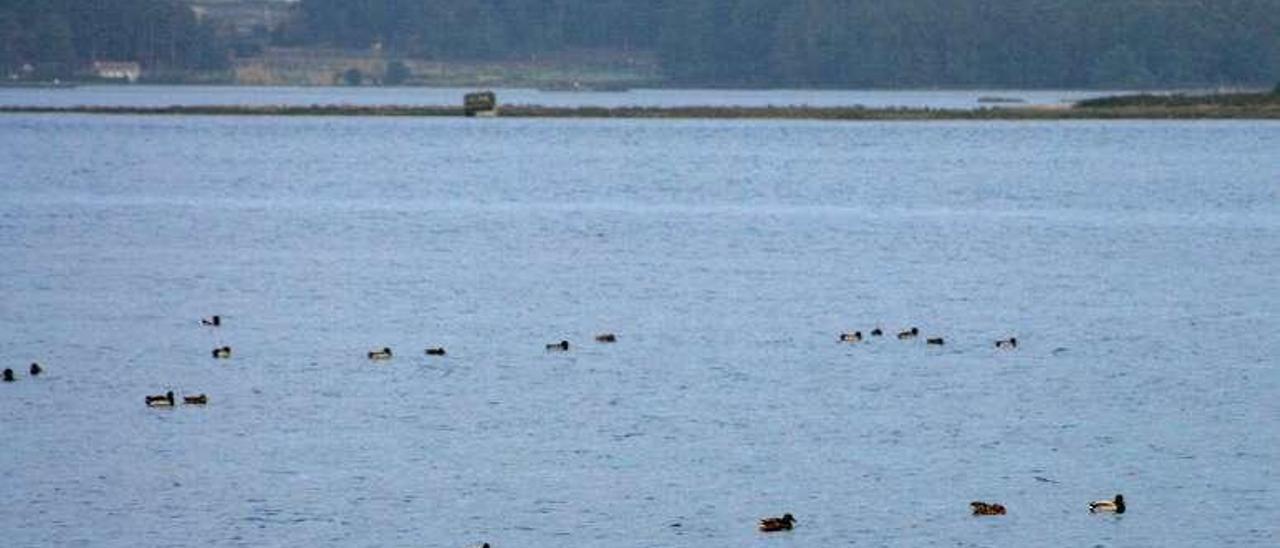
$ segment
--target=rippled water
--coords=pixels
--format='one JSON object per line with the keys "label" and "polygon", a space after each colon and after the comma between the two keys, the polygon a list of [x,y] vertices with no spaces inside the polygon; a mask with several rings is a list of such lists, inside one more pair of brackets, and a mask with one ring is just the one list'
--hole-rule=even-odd
{"label": "rippled water", "polygon": [[[5,545],[463,546],[488,540],[495,546],[1141,546],[1276,545],[1278,519],[1280,271],[1280,124],[1270,122],[875,123],[62,116],[0,115],[0,361],[18,370],[18,382],[0,385],[2,532]],[[890,332],[913,325],[948,342],[941,348],[890,337],[842,346],[838,333],[880,325]],[[146,409],[142,396],[166,391],[209,393],[207,408]],[[794,512],[797,530],[768,536],[753,530],[757,517]],[[1085,504],[1123,492],[1131,509],[1123,516],[1090,516]],[[966,505],[976,499],[1005,503],[1008,517],[973,519]],[[369,362],[364,352],[387,345],[397,353],[391,362]],[[993,339],[1017,336],[1018,351],[995,351]],[[547,353],[544,343],[572,340],[569,353]],[[210,348],[232,345],[231,360],[212,360]],[[602,330],[618,333],[617,345],[591,342]],[[198,324],[210,313],[224,316],[221,329]],[[25,365],[36,359],[48,373],[31,379]],[[427,357],[424,347],[446,346],[448,357]]]}
{"label": "rippled water", "polygon": [[[560,92],[521,88],[497,88],[499,103],[569,107],[584,106],[607,107],[635,106],[656,107],[700,106],[791,106],[846,107],[850,106],[970,109],[993,105],[980,102],[980,98],[1014,99],[1029,105],[1058,105],[1119,92],[1068,90],[749,90],[638,89],[621,92]],[[0,105],[41,106],[131,106],[208,105],[385,105],[450,106],[461,105],[463,95],[474,88],[363,87],[299,87],[92,85],[69,88],[0,88]]]}

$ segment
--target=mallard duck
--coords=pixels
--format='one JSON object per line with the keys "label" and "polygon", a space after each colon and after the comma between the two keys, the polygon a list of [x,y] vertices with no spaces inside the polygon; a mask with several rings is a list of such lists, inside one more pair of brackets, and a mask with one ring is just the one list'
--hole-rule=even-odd
{"label": "mallard duck", "polygon": [[1017,346],[1017,340],[1015,337],[1011,337],[1006,340],[999,340],[995,341],[995,347],[1002,349],[1015,349]]}
{"label": "mallard duck", "polygon": [[43,371],[43,369],[38,363],[34,362],[29,366],[29,371],[30,375],[35,376],[41,374]]}
{"label": "mallard duck", "polygon": [[367,353],[368,359],[373,360],[388,360],[392,358],[392,353],[391,348],[385,347],[380,350],[371,351]]}
{"label": "mallard duck", "polygon": [[1089,503],[1089,509],[1091,513],[1112,512],[1118,514],[1124,513],[1126,509],[1124,498],[1122,494],[1116,494],[1113,500],[1100,500]]}
{"label": "mallard duck", "polygon": [[863,339],[861,331],[856,331],[852,333],[841,333],[838,339],[842,342],[859,342]]}
{"label": "mallard duck", "polygon": [[602,343],[613,343],[617,342],[617,338],[615,334],[611,333],[604,333],[595,336],[595,341]]}
{"label": "mallard duck", "polygon": [[780,517],[769,517],[761,519],[758,527],[761,532],[772,532],[792,529],[795,519],[789,512]]}
{"label": "mallard duck", "polygon": [[933,338],[928,338],[926,342],[930,345],[944,345],[945,343],[944,338],[940,337]]}
{"label": "mallard duck", "polygon": [[208,398],[206,394],[196,394],[198,395],[184,396],[183,399],[183,403],[190,405],[206,405],[208,402]]}
{"label": "mallard duck", "polygon": [[213,349],[212,354],[213,358],[218,359],[230,359],[232,350],[230,346],[225,346]]}
{"label": "mallard duck", "polygon": [[201,321],[202,325],[209,326],[221,326],[221,320],[219,315],[214,315],[209,318],[202,318]]}
{"label": "mallard duck", "polygon": [[2,378],[3,382],[14,382],[15,378],[14,373],[12,369],[6,368],[3,372]]}
{"label": "mallard duck", "polygon": [[870,335],[873,336],[878,337],[883,335],[883,332],[881,328],[877,327],[870,331]]}
{"label": "mallard duck", "polygon": [[172,391],[168,391],[165,395],[150,395],[145,397],[145,402],[148,407],[172,407],[175,403],[174,394]]}
{"label": "mallard duck", "polygon": [[570,344],[567,340],[563,340],[558,343],[545,344],[545,346],[547,351],[568,351],[570,347]]}
{"label": "mallard duck", "polygon": [[998,503],[988,503],[980,501],[974,501],[970,503],[972,510],[972,514],[976,516],[983,515],[1006,515],[1006,508],[1002,505]]}
{"label": "mallard duck", "polygon": [[424,351],[426,355],[438,356],[442,356],[446,355],[446,350],[442,347],[436,347],[434,348],[428,348]]}
{"label": "mallard duck", "polygon": [[904,340],[914,338],[918,336],[919,332],[918,328],[913,327],[908,330],[901,331],[897,335],[898,340]]}

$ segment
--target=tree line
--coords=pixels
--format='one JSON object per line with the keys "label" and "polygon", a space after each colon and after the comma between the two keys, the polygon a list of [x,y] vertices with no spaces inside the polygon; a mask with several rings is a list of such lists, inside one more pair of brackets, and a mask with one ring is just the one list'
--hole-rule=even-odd
{"label": "tree line", "polygon": [[298,16],[283,36],[292,43],[364,48],[374,42],[408,57],[455,59],[520,57],[577,48],[655,51],[670,83],[691,85],[876,87],[899,86],[994,86],[1039,87],[1271,84],[1280,78],[1280,0],[516,0],[301,0]]}
{"label": "tree line", "polygon": [[176,71],[221,69],[229,64],[225,46],[211,25],[199,22],[188,4],[168,0],[0,0],[0,75],[34,72],[30,77],[42,79],[72,76],[94,61],[137,61],[150,71]]}
{"label": "tree line", "polygon": [[[391,58],[446,60],[523,60],[591,50],[652,53],[658,60],[666,82],[674,85],[848,87],[1137,87],[1274,84],[1280,77],[1280,0],[458,0],[300,0],[270,35],[273,45],[379,50]],[[236,44],[196,17],[182,0],[0,0],[0,71],[27,64],[62,73],[93,60],[137,60],[149,69],[209,69],[226,67]]]}

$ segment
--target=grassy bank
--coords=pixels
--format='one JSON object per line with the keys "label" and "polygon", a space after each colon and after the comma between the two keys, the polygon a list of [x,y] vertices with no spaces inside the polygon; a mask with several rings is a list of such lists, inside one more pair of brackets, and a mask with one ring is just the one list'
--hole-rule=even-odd
{"label": "grassy bank", "polygon": [[[1263,93],[1202,96],[1155,96],[1147,95],[1101,98],[1085,101],[1069,107],[993,107],[968,110],[958,109],[775,106],[759,107],[551,107],[532,105],[503,105],[497,116],[519,118],[630,118],[653,119],[783,119],[871,121],[988,120],[1183,119],[1280,119],[1280,94]],[[16,106],[0,107],[0,113],[76,113],[132,115],[348,116],[463,116],[462,107],[430,106],[386,106],[311,105],[307,106],[185,106],[139,107],[95,106],[52,107]]]}

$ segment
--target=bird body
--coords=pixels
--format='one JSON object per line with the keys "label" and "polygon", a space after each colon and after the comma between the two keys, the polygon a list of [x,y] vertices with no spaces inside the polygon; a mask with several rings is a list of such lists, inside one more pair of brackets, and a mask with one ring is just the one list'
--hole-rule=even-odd
{"label": "bird body", "polygon": [[758,527],[761,532],[773,532],[792,529],[795,521],[794,517],[789,512],[780,517],[770,517],[761,519]]}
{"label": "bird body", "polygon": [[369,360],[387,360],[391,359],[393,355],[391,349],[387,347],[382,348],[384,349],[366,352]]}
{"label": "bird body", "polygon": [[1123,495],[1118,494],[1111,500],[1100,500],[1089,503],[1089,509],[1091,513],[1113,513],[1120,514],[1124,513],[1126,509]]}
{"label": "bird body", "polygon": [[1006,508],[1002,505],[998,503],[988,503],[980,501],[974,501],[970,503],[973,515],[977,516],[984,515],[1006,515]]}
{"label": "bird body", "polygon": [[172,407],[175,403],[174,394],[172,391],[168,391],[165,395],[150,395],[145,397],[145,402],[148,407]]}

